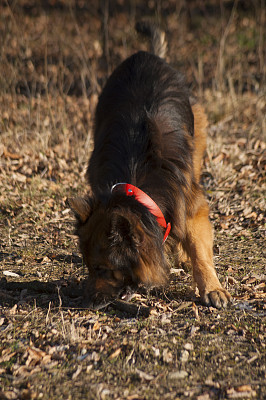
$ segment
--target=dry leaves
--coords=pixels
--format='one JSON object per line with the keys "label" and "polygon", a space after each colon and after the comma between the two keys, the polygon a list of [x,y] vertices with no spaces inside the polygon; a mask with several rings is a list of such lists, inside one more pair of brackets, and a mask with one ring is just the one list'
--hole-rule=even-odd
{"label": "dry leaves", "polygon": [[[129,12],[127,1],[107,2],[112,9],[103,22],[103,9],[98,1],[89,5],[82,0],[70,5],[66,0],[42,2],[38,7],[28,0],[0,4],[1,27],[0,122],[0,337],[0,399],[67,398],[86,398],[136,400],[186,397],[201,400],[217,398],[263,398],[265,391],[265,262],[263,251],[265,236],[265,100],[261,94],[260,79],[263,75],[261,50],[262,12],[260,2],[255,2],[249,11],[240,1],[232,24],[228,26],[231,4],[212,1],[205,8],[198,0],[176,7],[171,2],[135,1]],[[79,256],[72,215],[66,202],[67,197],[86,192],[85,171],[90,152],[93,116],[99,92],[109,70],[132,51],[148,48],[133,33],[134,15],[161,15],[169,36],[169,59],[185,72],[190,85],[195,87],[209,117],[208,148],[204,161],[203,184],[210,203],[211,219],[215,229],[215,262],[218,273],[234,297],[235,305],[223,312],[202,307],[191,289],[191,274],[187,264],[172,268],[170,287],[138,293],[126,300],[135,313],[110,307],[96,313],[79,308],[83,281],[86,271]],[[217,72],[219,50],[223,57],[224,69]],[[148,311],[144,317],[133,310],[141,308]],[[221,34],[226,29],[226,42],[221,46]],[[109,47],[109,54],[102,45],[103,41]]]}
{"label": "dry leaves", "polygon": [[250,385],[243,385],[233,388],[229,388],[227,391],[227,395],[229,399],[240,399],[251,398],[256,397],[256,391],[252,389]]}

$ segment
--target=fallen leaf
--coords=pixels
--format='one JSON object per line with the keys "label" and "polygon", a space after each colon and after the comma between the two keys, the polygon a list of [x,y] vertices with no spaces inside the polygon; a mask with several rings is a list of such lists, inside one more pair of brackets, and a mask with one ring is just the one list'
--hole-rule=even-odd
{"label": "fallen leaf", "polygon": [[17,400],[18,398],[18,393],[14,391],[6,391],[2,392],[0,389],[0,399],[7,400]]}
{"label": "fallen leaf", "polygon": [[202,394],[196,397],[196,400],[209,400],[210,398],[209,393],[205,393],[203,394]]}
{"label": "fallen leaf", "polygon": [[13,277],[18,277],[19,279],[20,275],[18,275],[18,274],[11,271],[6,271],[8,270],[4,271],[3,270],[3,275]]}
{"label": "fallen leaf", "polygon": [[163,352],[163,361],[166,363],[171,363],[173,360],[173,356],[171,352],[167,349],[164,349]]}
{"label": "fallen leaf", "polygon": [[180,356],[180,360],[182,363],[186,363],[188,361],[189,357],[189,351],[185,350],[182,350]]}
{"label": "fallen leaf", "polygon": [[194,346],[193,343],[187,343],[184,345],[184,349],[190,351],[194,350]]}
{"label": "fallen leaf", "polygon": [[100,329],[100,322],[99,324],[98,319],[94,324],[92,329],[94,330],[92,331],[96,331]]}
{"label": "fallen leaf", "polygon": [[80,364],[77,368],[77,370],[73,373],[72,378],[73,380],[77,378],[80,374],[82,370],[82,366]]}
{"label": "fallen leaf", "polygon": [[168,374],[168,379],[171,380],[177,380],[186,378],[188,375],[187,371],[181,370],[179,371],[172,372]]}
{"label": "fallen leaf", "polygon": [[9,349],[4,349],[2,352],[2,354],[0,358],[0,363],[9,361],[16,353],[17,352],[12,352],[11,349],[7,348]]}
{"label": "fallen leaf", "polygon": [[141,379],[143,379],[147,381],[150,381],[154,379],[154,376],[146,373],[138,369],[135,370],[138,375]]}
{"label": "fallen leaf", "polygon": [[252,390],[251,386],[249,385],[240,385],[242,386],[227,389],[227,397],[230,399],[242,399],[254,397],[256,396],[256,391]]}
{"label": "fallen leaf", "polygon": [[51,361],[51,355],[46,353],[43,351],[39,349],[32,347],[27,349],[28,353],[28,357],[26,361],[26,366],[34,366],[38,364],[40,364],[45,365]]}
{"label": "fallen leaf", "polygon": [[18,376],[25,377],[33,375],[40,372],[41,371],[41,367],[39,366],[30,367],[23,365],[16,369],[13,374],[14,376]]}
{"label": "fallen leaf", "polygon": [[17,311],[17,304],[16,304],[11,308],[9,313],[11,314],[9,315],[15,315]]}
{"label": "fallen leaf", "polygon": [[114,358],[118,357],[121,352],[121,348],[119,348],[113,352],[109,357],[110,359],[114,359]]}
{"label": "fallen leaf", "polygon": [[235,391],[240,392],[251,392],[252,390],[251,386],[249,385],[240,385],[242,386],[235,387]]}
{"label": "fallen leaf", "polygon": [[9,152],[4,146],[3,153],[6,158],[9,158],[13,160],[17,160],[21,158],[21,156],[15,153]]}

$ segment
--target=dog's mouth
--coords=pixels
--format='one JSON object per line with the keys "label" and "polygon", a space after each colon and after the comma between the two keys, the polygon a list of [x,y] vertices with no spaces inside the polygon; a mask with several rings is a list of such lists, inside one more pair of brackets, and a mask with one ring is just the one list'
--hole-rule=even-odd
{"label": "dog's mouth", "polygon": [[95,289],[89,288],[89,290],[88,291],[88,287],[89,286],[85,287],[85,294],[83,302],[83,307],[91,309],[95,311],[101,310],[101,309],[105,308],[116,300],[121,299],[125,301],[130,301],[135,291],[132,287],[128,286],[125,287],[116,291],[115,293],[111,293],[95,292]]}
{"label": "dog's mouth", "polygon": [[86,308],[96,311],[100,310],[107,307],[109,305],[118,297],[113,297],[107,296],[101,293],[96,293],[95,296],[91,297],[86,296],[83,301],[82,305],[85,309]]}

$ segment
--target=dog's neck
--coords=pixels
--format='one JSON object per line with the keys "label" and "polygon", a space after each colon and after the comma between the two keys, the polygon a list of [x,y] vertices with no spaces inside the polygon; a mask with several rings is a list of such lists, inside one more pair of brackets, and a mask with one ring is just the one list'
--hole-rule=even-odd
{"label": "dog's neck", "polygon": [[171,228],[171,224],[166,222],[165,218],[161,210],[157,204],[152,200],[153,199],[140,189],[135,186],[131,184],[125,183],[118,183],[112,186],[111,192],[120,191],[124,193],[128,196],[134,196],[137,201],[145,206],[150,212],[152,214],[156,217],[158,224],[164,228],[165,232],[163,242],[165,242],[170,232]]}

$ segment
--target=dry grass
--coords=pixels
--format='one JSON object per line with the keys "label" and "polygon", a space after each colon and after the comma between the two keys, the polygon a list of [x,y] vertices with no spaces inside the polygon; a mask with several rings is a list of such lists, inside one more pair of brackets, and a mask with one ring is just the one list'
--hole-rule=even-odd
{"label": "dry grass", "polygon": [[[161,399],[189,398],[198,399],[263,398],[265,394],[265,260],[263,253],[265,219],[265,32],[265,7],[262,1],[216,1],[198,2],[152,1],[145,5],[140,1],[113,1],[106,9],[107,2],[95,2],[93,6],[83,1],[52,1],[36,4],[29,0],[0,2],[0,230],[0,336],[0,398],[7,399]],[[86,273],[78,253],[76,238],[73,234],[73,219],[66,205],[66,197],[87,191],[84,172],[90,152],[93,115],[99,92],[110,70],[128,55],[140,48],[145,49],[146,43],[140,43],[133,29],[135,18],[144,15],[156,16],[166,28],[169,41],[169,60],[186,74],[189,83],[205,107],[210,121],[207,153],[204,162],[203,183],[211,205],[211,218],[215,228],[215,260],[219,274],[235,299],[235,305],[229,310],[219,311],[202,307],[190,291],[191,277],[185,266],[173,275],[170,286],[163,291],[136,294],[132,303],[154,308],[150,318],[128,315],[109,307],[99,312],[79,309],[82,282]]]}

